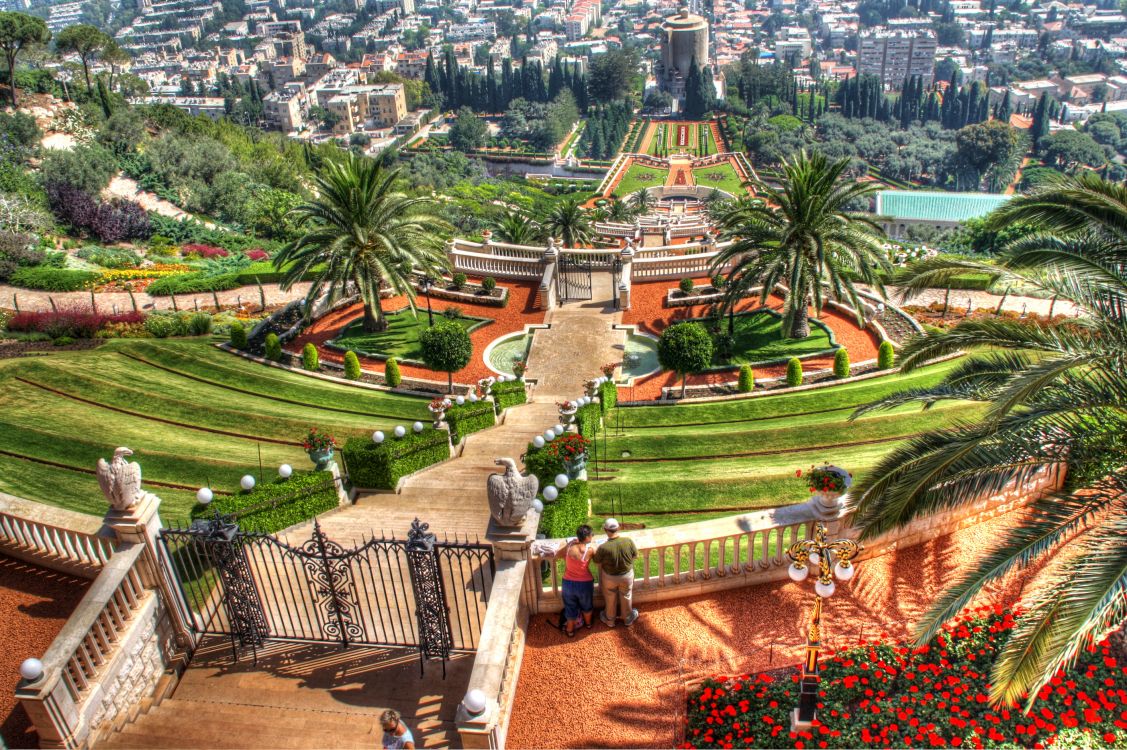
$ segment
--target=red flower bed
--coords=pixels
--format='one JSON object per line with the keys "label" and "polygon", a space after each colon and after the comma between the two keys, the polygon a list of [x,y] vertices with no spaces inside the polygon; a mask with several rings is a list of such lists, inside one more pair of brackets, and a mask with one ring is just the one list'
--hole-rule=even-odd
{"label": "red flower bed", "polygon": [[988,677],[994,662],[1015,622],[1012,614],[999,608],[980,608],[949,623],[929,644],[918,648],[882,641],[842,651],[823,660],[818,720],[809,732],[790,733],[790,713],[798,701],[798,674],[780,678],[766,674],[709,678],[688,697],[684,747],[835,748],[864,747],[1048,747],[1063,731],[1089,733],[1094,746],[1127,742],[1127,670],[1112,656],[1106,641],[1088,648],[1071,671],[1058,673],[1040,692],[1029,715],[1018,706],[990,706]]}
{"label": "red flower bed", "polygon": [[266,251],[260,248],[255,248],[248,250],[245,254],[250,260],[256,262],[268,260],[270,256]]}
{"label": "red flower bed", "polygon": [[204,259],[210,259],[220,257],[228,257],[229,254],[227,250],[223,248],[204,244],[186,244],[181,247],[181,254],[186,257],[194,255]]}
{"label": "red flower bed", "polygon": [[144,321],[145,315],[140,312],[127,312],[115,314],[96,313],[90,310],[71,308],[61,308],[56,312],[21,312],[14,315],[7,323],[8,331],[44,333],[53,339],[65,336],[73,338],[93,338],[96,332],[110,324],[136,324]]}

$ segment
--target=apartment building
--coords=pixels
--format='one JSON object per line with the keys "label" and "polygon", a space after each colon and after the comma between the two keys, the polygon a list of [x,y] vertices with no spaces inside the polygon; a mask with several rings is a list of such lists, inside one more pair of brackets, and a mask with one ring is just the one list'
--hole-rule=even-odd
{"label": "apartment building", "polygon": [[908,77],[919,75],[926,86],[932,81],[937,49],[936,39],[932,34],[924,32],[878,32],[860,36],[858,59],[858,72],[862,75],[868,74],[880,77],[885,84],[898,86]]}
{"label": "apartment building", "polygon": [[347,134],[363,129],[366,122],[370,120],[378,127],[393,127],[407,115],[405,88],[402,84],[386,84],[372,85],[334,82],[328,85],[319,86],[316,92],[318,104],[339,116],[333,132],[339,135]]}
{"label": "apartment building", "polygon": [[272,92],[263,98],[264,112],[268,127],[287,133],[302,129],[305,125],[310,106],[310,99],[308,91],[302,82],[292,82],[277,91]]}

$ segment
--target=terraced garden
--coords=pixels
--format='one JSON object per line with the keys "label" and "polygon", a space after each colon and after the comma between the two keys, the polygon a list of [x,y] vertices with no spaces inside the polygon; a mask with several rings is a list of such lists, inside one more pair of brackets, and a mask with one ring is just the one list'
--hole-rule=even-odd
{"label": "terraced garden", "polygon": [[621,198],[626,198],[641,189],[646,188],[659,187],[665,184],[669,170],[656,168],[651,166],[634,163],[626,170],[613,192]]}
{"label": "terraced garden", "polygon": [[592,461],[589,466],[595,523],[612,514],[628,523],[652,527],[680,524],[803,501],[809,494],[794,473],[817,463],[829,462],[845,467],[859,477],[897,444],[919,433],[951,425],[955,420],[971,418],[982,410],[978,404],[958,404],[921,412],[917,406],[869,415],[850,423],[847,418],[857,406],[902,389],[935,384],[955,363],[941,363],[904,376],[889,376],[803,393],[707,404],[616,409],[608,417],[605,443],[600,433],[598,476]]}
{"label": "terraced garden", "polygon": [[743,190],[743,182],[736,170],[729,162],[704,167],[700,167],[693,170],[693,179],[697,185],[710,188],[715,188],[729,193],[733,195],[739,195]]}
{"label": "terraced garden", "polygon": [[163,498],[162,516],[166,521],[186,518],[194,503],[195,489],[208,483],[218,494],[237,490],[240,476],[259,473],[260,457],[264,479],[273,478],[278,465],[289,462],[296,469],[312,468],[300,440],[311,425],[330,432],[339,440],[427,417],[426,400],[332,384],[256,364],[216,350],[208,339],[170,341],[113,339],[95,350],[60,352],[41,357],[0,360],[0,490],[17,496],[100,516],[106,507],[93,472],[98,457],[108,458],[119,444],[131,447],[143,470],[146,487]]}

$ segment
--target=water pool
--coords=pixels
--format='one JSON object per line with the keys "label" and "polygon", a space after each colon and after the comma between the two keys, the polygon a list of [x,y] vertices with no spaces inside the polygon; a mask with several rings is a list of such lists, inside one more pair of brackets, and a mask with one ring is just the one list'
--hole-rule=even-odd
{"label": "water pool", "polygon": [[498,340],[488,352],[488,364],[496,371],[509,375],[514,375],[513,366],[516,362],[526,359],[532,339],[532,334],[522,334]]}
{"label": "water pool", "polygon": [[661,369],[658,359],[657,350],[657,341],[649,337],[637,334],[630,334],[627,338],[623,360],[623,373],[625,377],[634,378],[650,374]]}

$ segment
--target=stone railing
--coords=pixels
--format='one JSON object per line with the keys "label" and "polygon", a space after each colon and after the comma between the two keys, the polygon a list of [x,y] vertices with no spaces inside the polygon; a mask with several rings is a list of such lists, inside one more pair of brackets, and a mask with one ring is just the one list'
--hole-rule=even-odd
{"label": "stone railing", "polygon": [[41,659],[42,667],[40,677],[22,680],[15,693],[38,731],[41,747],[70,748],[84,746],[94,731],[109,724],[144,698],[150,698],[166,673],[173,637],[163,612],[164,607],[152,583],[156,577],[145,543],[123,543],[104,566],[70,618]]}
{"label": "stone railing", "polygon": [[660,256],[640,255],[633,260],[632,277],[636,280],[647,280],[678,279],[686,277],[698,278],[727,270],[727,266],[716,269],[711,268],[717,252],[713,251],[690,254]]}
{"label": "stone railing", "polygon": [[503,278],[530,279],[539,279],[542,275],[543,261],[539,258],[513,257],[454,249],[449,252],[452,267],[454,271],[481,276],[491,276]]}
{"label": "stone railing", "polygon": [[113,554],[113,542],[97,535],[102,524],[100,520],[91,516],[48,506],[0,493],[0,551],[9,556],[50,569],[84,578],[94,578]]}
{"label": "stone railing", "polygon": [[618,155],[606,173],[596,190],[596,195],[605,195],[610,188],[610,186],[620,170],[623,163],[632,156],[624,152]]}
{"label": "stone railing", "polygon": [[[791,543],[807,538],[815,522],[822,522],[832,534],[856,537],[858,532],[851,525],[842,498],[837,509],[829,512],[817,500],[767,511],[657,529],[623,533],[633,539],[640,553],[635,564],[634,596],[636,601],[658,601],[787,579],[790,561],[785,552]],[[1064,478],[1064,465],[1039,470],[1035,478],[1023,485],[1012,483],[1001,491],[955,509],[913,521],[902,528],[867,543],[859,559],[871,558],[894,549],[913,546],[1010,511],[1062,486]],[[563,608],[559,591],[563,561],[545,560],[551,570],[541,587],[539,566],[530,572],[540,596],[530,607],[532,612],[555,612]]]}

